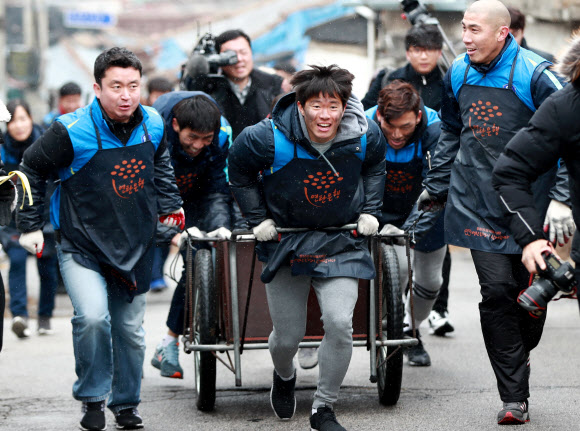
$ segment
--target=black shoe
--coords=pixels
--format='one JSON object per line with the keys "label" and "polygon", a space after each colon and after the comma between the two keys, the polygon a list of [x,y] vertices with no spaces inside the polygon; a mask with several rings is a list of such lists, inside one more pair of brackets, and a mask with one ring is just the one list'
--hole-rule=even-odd
{"label": "black shoe", "polygon": [[291,380],[287,381],[282,380],[274,369],[273,376],[273,382],[270,397],[271,405],[276,415],[279,419],[286,420],[291,419],[295,413],[296,405],[296,400],[294,392],[296,380],[296,372]]}
{"label": "black shoe", "polygon": [[116,424],[116,428],[124,430],[139,429],[144,427],[143,421],[136,407],[123,409],[115,413]]}
{"label": "black shoe", "polygon": [[101,431],[106,430],[105,407],[105,401],[100,401],[96,402],[82,402],[82,410],[83,416],[81,420],[79,425],[81,430],[90,431]]}
{"label": "black shoe", "polygon": [[503,403],[503,408],[498,414],[497,420],[499,425],[523,424],[529,421],[528,402],[529,401],[525,400],[520,402],[515,402]]}
{"label": "black shoe", "polygon": [[346,429],[340,425],[337,421],[334,413],[331,408],[326,406],[322,406],[317,408],[317,413],[311,415],[310,420],[311,427],[311,431],[346,431]]}
{"label": "black shoe", "polygon": [[[418,344],[413,346],[406,347],[404,350],[404,353],[407,357],[410,365],[415,366],[430,366],[431,362],[429,354],[425,350],[418,330],[416,330],[416,337],[418,340]],[[404,334],[407,337],[412,337],[412,331],[405,331]]]}

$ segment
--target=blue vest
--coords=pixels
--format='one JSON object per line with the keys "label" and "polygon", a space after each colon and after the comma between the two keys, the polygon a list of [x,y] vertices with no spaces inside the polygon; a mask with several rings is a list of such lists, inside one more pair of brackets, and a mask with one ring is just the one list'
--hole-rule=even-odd
{"label": "blue vest", "polygon": [[[98,149],[95,128],[96,124],[101,138],[103,150],[125,147],[140,144],[147,140],[142,125],[135,127],[129,140],[125,145],[112,133],[103,117],[97,98],[95,98],[91,104],[68,114],[63,115],[55,120],[63,124],[67,130],[74,150],[74,159],[70,166],[58,170],[58,174],[61,182],[66,181],[87,164],[96,153]],[[156,149],[157,149],[162,140],[164,132],[164,124],[162,119],[155,109],[140,105],[140,107],[150,140]],[[55,229],[60,229],[60,185],[53,194],[51,201],[51,221]],[[90,116],[91,106],[94,119],[94,123]]]}

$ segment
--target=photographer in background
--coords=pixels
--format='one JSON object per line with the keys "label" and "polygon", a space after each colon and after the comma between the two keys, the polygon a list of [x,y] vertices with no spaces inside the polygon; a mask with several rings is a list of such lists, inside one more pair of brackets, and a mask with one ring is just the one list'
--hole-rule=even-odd
{"label": "photographer in background", "polygon": [[189,76],[184,79],[185,89],[203,91],[211,95],[222,109],[224,115],[231,125],[234,140],[245,127],[256,124],[270,114],[272,102],[277,95],[284,93],[281,87],[283,79],[279,76],[267,74],[254,68],[251,45],[251,41],[248,35],[241,30],[228,30],[208,42],[215,43],[215,52],[222,54],[232,50],[237,56],[236,64],[230,64],[228,60],[224,59],[227,65],[221,65],[221,71],[225,79],[217,75],[210,75],[211,60],[204,64],[203,54],[195,50],[186,67],[186,72]]}
{"label": "photographer in background", "polygon": [[408,63],[402,67],[393,71],[386,69],[381,70],[371,84],[367,93],[361,101],[365,109],[373,108],[377,103],[381,89],[393,81],[399,79],[412,84],[419,93],[425,105],[436,111],[440,110],[443,87],[443,73],[437,65],[442,53],[443,37],[436,26],[427,24],[417,24],[410,28],[405,37],[406,56]]}
{"label": "photographer in background", "polygon": [[[551,168],[562,157],[567,165],[570,179],[573,218],[577,226],[580,220],[580,126],[577,117],[580,107],[580,36],[576,35],[556,68],[556,72],[570,82],[566,87],[547,98],[530,120],[528,125],[512,138],[499,158],[493,171],[492,184],[499,194],[510,223],[510,230],[518,244],[523,248],[522,261],[528,271],[533,274],[538,273],[538,267],[543,270],[547,268],[541,253],[548,250],[555,254],[552,244],[544,239],[547,229],[541,215],[536,208],[536,202],[530,191],[531,185],[537,177]],[[576,280],[580,279],[580,240],[577,235],[573,240],[571,257],[576,264]],[[575,227],[574,222],[562,223],[563,236],[555,238],[561,244],[574,234]],[[554,235],[550,226],[550,241]]]}

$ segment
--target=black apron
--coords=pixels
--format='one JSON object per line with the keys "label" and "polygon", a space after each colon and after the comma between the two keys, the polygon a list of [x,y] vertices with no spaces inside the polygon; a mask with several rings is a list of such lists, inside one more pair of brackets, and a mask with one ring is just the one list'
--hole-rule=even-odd
{"label": "black apron", "polygon": [[[354,154],[362,151],[360,143],[354,144],[354,152],[334,158],[332,146],[325,154],[334,168],[334,171],[325,160],[298,158],[298,144],[294,143],[294,155],[291,161],[274,173],[264,176],[264,193],[267,206],[277,226],[319,229],[326,227],[339,226],[356,222],[362,210],[365,201],[363,181],[361,174],[362,160]],[[319,277],[352,277],[370,279],[374,277],[374,266],[371,259],[366,238],[353,236],[350,232],[334,232],[310,231],[308,232],[282,235],[279,244],[265,244],[265,252],[259,257],[267,263],[262,274],[262,281],[266,283],[271,281],[281,265],[290,264],[293,276],[302,274]],[[279,132],[274,129],[275,140],[288,139]]]}
{"label": "black apron", "polygon": [[526,126],[533,113],[517,96],[513,89],[513,78],[517,57],[517,53],[513,61],[507,85],[502,88],[466,85],[469,65],[466,70],[462,87],[458,98],[463,124],[460,140],[461,144],[451,174],[450,187],[445,216],[446,234],[445,238],[447,243],[476,250],[506,254],[519,254],[521,250],[507,230],[507,224],[497,194],[491,183],[492,172],[497,159],[511,138],[522,128]]}
{"label": "black apron", "polygon": [[381,212],[381,225],[391,224],[398,227],[402,226],[411,212],[422,190],[422,179],[423,164],[422,155],[420,155],[421,139],[415,143],[415,150],[414,157],[409,162],[399,163],[386,160],[386,177],[382,211]]}
{"label": "black apron", "polygon": [[[100,132],[93,118],[98,146],[98,151],[80,170],[61,184],[61,199],[66,201],[61,203],[60,220],[61,233],[64,241],[70,242],[79,253],[73,253],[76,262],[93,269],[95,262],[104,275],[110,288],[119,288],[128,292],[130,297],[148,291],[151,278],[151,269],[154,247],[154,240],[157,218],[157,194],[154,182],[154,161],[155,147],[149,139],[140,144],[103,150]],[[150,137],[144,121],[142,125],[146,137]]]}

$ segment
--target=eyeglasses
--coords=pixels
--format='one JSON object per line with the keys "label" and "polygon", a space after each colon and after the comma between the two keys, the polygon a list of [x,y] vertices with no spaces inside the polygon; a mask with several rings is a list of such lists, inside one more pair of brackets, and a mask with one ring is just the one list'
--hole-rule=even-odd
{"label": "eyeglasses", "polygon": [[408,50],[409,53],[413,55],[432,54],[437,52],[440,50],[435,49],[431,49],[420,47],[415,46],[411,46]]}

